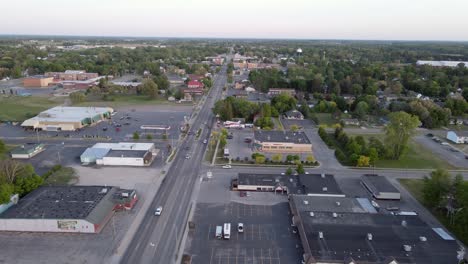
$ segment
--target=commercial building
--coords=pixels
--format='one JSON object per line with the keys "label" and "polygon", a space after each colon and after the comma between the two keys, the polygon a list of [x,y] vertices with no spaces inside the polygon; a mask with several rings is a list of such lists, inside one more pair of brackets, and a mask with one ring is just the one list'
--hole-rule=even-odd
{"label": "commercial building", "polygon": [[58,106],[39,113],[36,117],[34,117],[26,120],[20,125],[26,129],[53,131],[73,131],[102,121],[110,117],[113,110],[112,108],[96,107],[66,107]]}
{"label": "commercial building", "polygon": [[36,155],[45,150],[45,145],[43,144],[36,144],[32,143],[34,144],[25,144],[15,148],[14,149],[10,151],[10,154],[13,159],[28,159],[35,156]]}
{"label": "commercial building", "polygon": [[400,192],[390,183],[386,177],[372,174],[368,174],[361,176],[361,182],[366,189],[371,193],[373,197],[377,199],[388,200],[400,200],[401,196]]}
{"label": "commercial building", "polygon": [[254,147],[259,151],[269,153],[308,153],[312,152],[312,145],[306,134],[303,132],[281,131],[266,131],[256,130],[254,133]]}
{"label": "commercial building", "polygon": [[98,73],[87,73],[86,71],[82,70],[67,70],[64,72],[46,72],[44,76],[51,77],[55,80],[64,81],[84,81],[97,78],[99,77]]}
{"label": "commercial building", "polygon": [[466,61],[428,61],[418,60],[415,64],[419,66],[423,65],[427,65],[435,67],[450,67],[454,68],[460,66],[458,65],[463,64],[465,65],[463,66],[468,68],[468,62]]}
{"label": "commercial building", "polygon": [[237,180],[232,181],[232,187],[234,190],[245,191],[254,191],[271,192],[289,194],[304,194],[310,196],[339,197],[345,197],[340,188],[335,180],[333,175],[327,174],[311,174],[291,175],[271,174],[239,173]]}
{"label": "commercial building", "polygon": [[47,87],[54,82],[52,77],[50,77],[39,75],[35,75],[37,76],[33,76],[25,77],[23,80],[23,86],[26,87]]}
{"label": "commercial building", "polygon": [[281,94],[288,94],[288,95],[293,97],[297,94],[296,93],[295,89],[283,88],[270,88],[268,92],[268,95],[273,97]]}
{"label": "commercial building", "polygon": [[452,142],[458,144],[467,144],[468,142],[468,131],[448,131],[447,134],[446,138]]}
{"label": "commercial building", "polygon": [[[118,194],[118,188],[106,186],[50,186],[46,187],[40,187],[19,200],[19,202],[0,214],[0,231],[7,231],[36,232],[60,232],[83,233],[99,233],[112,216],[116,206],[123,206],[119,203]],[[136,199],[136,194],[134,194],[131,198],[131,200]],[[134,204],[133,200],[130,204]]]}
{"label": "commercial building", "polygon": [[81,162],[84,164],[90,164],[94,163],[98,165],[111,166],[150,166],[159,151],[155,147],[153,143],[143,143],[123,142],[118,143],[98,143],[91,147],[86,149],[80,157]]}
{"label": "commercial building", "polygon": [[328,263],[353,264],[364,263],[368,264],[439,263],[457,263],[457,251],[459,247],[456,241],[444,231],[439,228],[431,228],[416,215],[402,215],[382,214],[372,211],[373,207],[363,206],[362,202],[355,198],[315,197],[300,195],[290,195],[289,200],[293,223],[297,228],[304,252],[303,258],[305,264]]}
{"label": "commercial building", "polygon": [[197,80],[190,80],[187,85],[188,88],[191,89],[200,89],[204,88],[204,87],[203,83]]}

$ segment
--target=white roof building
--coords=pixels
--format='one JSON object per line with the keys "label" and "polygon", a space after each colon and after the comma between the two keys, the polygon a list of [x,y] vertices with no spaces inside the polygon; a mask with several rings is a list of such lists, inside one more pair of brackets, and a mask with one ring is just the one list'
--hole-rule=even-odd
{"label": "white roof building", "polygon": [[118,142],[120,143],[98,143],[91,147],[86,149],[80,157],[82,163],[86,164],[95,163],[99,165],[129,166],[149,166],[159,151],[153,143]]}
{"label": "white roof building", "polygon": [[468,68],[468,62],[462,61],[429,61],[419,60],[415,63],[418,65],[428,65],[436,67],[458,67],[459,64],[462,63]]}

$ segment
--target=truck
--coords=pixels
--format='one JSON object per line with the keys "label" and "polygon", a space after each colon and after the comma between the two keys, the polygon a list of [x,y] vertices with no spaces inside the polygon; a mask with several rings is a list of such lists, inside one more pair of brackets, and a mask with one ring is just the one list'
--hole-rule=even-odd
{"label": "truck", "polygon": [[222,239],[223,237],[223,226],[216,226],[216,238],[218,239]]}
{"label": "truck", "polygon": [[230,156],[229,151],[228,147],[227,149],[226,147],[224,150],[224,157],[227,158]]}
{"label": "truck", "polygon": [[224,223],[223,231],[223,235],[224,239],[230,239],[231,229],[231,223]]}

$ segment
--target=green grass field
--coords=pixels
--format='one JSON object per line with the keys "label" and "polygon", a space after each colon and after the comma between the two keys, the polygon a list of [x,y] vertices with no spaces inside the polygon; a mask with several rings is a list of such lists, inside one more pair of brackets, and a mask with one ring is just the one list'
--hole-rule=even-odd
{"label": "green grass field", "polygon": [[149,99],[145,96],[137,95],[122,95],[118,96],[112,96],[113,100],[112,101],[96,100],[87,101],[82,103],[74,104],[74,106],[102,106],[115,108],[120,106],[143,105],[147,105],[156,104],[160,105],[163,104],[167,104],[171,103],[164,98],[153,99]]}
{"label": "green grass field", "polygon": [[[451,165],[447,162],[441,159],[434,154],[423,146],[411,140],[409,143],[408,150],[399,160],[380,160],[376,162],[376,167],[387,168],[397,168],[420,169],[435,169],[439,168],[450,169],[457,169]],[[362,136],[367,140],[374,136],[383,142],[384,136],[383,134],[367,134]],[[358,136],[355,134],[347,134],[350,136]]]}
{"label": "green grass field", "polygon": [[0,121],[23,121],[38,114],[40,112],[52,107],[62,104],[64,100],[63,98],[52,98],[32,96],[28,97],[12,96],[14,97],[0,97]]}
{"label": "green grass field", "polygon": [[328,113],[317,113],[315,114],[318,120],[320,125],[332,126],[333,125],[339,123],[339,120],[335,120],[332,116],[332,114]]}

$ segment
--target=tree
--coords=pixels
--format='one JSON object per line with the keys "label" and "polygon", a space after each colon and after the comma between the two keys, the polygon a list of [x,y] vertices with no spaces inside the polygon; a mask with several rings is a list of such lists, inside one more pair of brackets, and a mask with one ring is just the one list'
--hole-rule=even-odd
{"label": "tree", "polygon": [[306,161],[309,163],[311,163],[315,162],[315,159],[313,155],[307,155],[306,157]]}
{"label": "tree", "polygon": [[14,188],[13,184],[9,184],[5,183],[4,184],[0,184],[0,204],[7,203],[11,200],[10,199],[11,196],[14,192]]}
{"label": "tree", "polygon": [[28,176],[18,177],[15,182],[14,192],[20,194],[18,195],[22,196],[36,189],[43,184],[44,180],[43,178],[35,174]]}
{"label": "tree", "polygon": [[279,154],[273,154],[271,158],[272,160],[272,161],[277,163],[282,161],[282,155],[278,153]]}
{"label": "tree", "polygon": [[156,99],[158,96],[158,87],[154,81],[150,79],[145,79],[142,84],[142,85],[141,89],[143,94],[147,96],[151,99]]}
{"label": "tree", "polygon": [[69,95],[69,97],[70,99],[73,104],[77,104],[85,101],[86,99],[86,97],[84,93],[80,92],[74,92]]}
{"label": "tree", "polygon": [[290,175],[294,172],[293,171],[291,167],[288,167],[285,173],[287,174],[285,175]]}
{"label": "tree", "polygon": [[379,159],[379,155],[377,149],[373,147],[370,147],[368,151],[368,155],[370,160],[370,164],[375,165],[375,164],[378,160]]}
{"label": "tree", "polygon": [[152,140],[153,138],[154,137],[150,134],[147,134],[146,137],[147,140]]}
{"label": "tree", "polygon": [[294,124],[290,126],[290,130],[294,132],[298,131],[299,130],[299,126],[295,124]]}
{"label": "tree", "polygon": [[451,178],[449,173],[446,170],[438,169],[430,173],[430,177],[424,177],[423,190],[422,189],[423,195],[423,200],[426,205],[431,208],[434,208],[440,205],[445,196],[449,193],[451,186]]}
{"label": "tree", "polygon": [[140,136],[138,132],[134,132],[132,138],[135,140],[139,140],[140,138]]}
{"label": "tree", "polygon": [[409,140],[414,134],[416,129],[420,123],[418,117],[404,112],[395,112],[390,114],[389,115],[390,121],[388,125],[384,128],[385,134],[385,147],[388,153],[390,159],[398,160],[405,151]]}
{"label": "tree", "polygon": [[361,157],[360,155],[357,161],[357,166],[360,167],[369,167],[370,162],[370,158],[366,156],[361,155]]}
{"label": "tree", "polygon": [[360,118],[364,118],[367,114],[368,113],[369,107],[367,103],[363,101],[360,101],[356,106],[355,110],[355,114]]}
{"label": "tree", "polygon": [[255,163],[257,164],[261,164],[265,163],[266,158],[263,156],[256,156],[255,159]]}
{"label": "tree", "polygon": [[0,154],[5,152],[6,151],[6,147],[3,141],[1,139],[0,142]]}
{"label": "tree", "polygon": [[296,172],[299,174],[304,174],[305,172],[304,167],[302,163],[298,163],[296,168]]}

